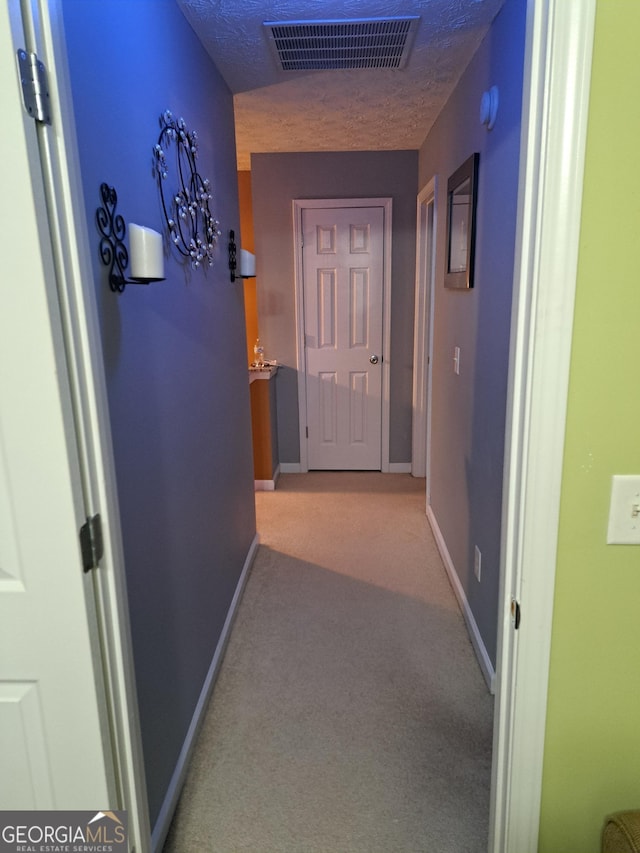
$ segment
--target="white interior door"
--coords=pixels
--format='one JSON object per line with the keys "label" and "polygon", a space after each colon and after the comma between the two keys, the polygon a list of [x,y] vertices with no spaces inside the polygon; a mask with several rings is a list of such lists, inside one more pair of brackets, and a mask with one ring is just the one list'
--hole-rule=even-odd
{"label": "white interior door", "polygon": [[115,780],[100,663],[92,578],[83,572],[78,533],[85,519],[80,469],[56,287],[42,176],[40,169],[35,125],[22,108],[14,52],[24,37],[16,3],[0,5],[0,111],[13,139],[0,159],[3,189],[12,206],[0,230],[0,246],[3,268],[3,304],[0,313],[0,638],[0,809],[100,809],[115,801]]}
{"label": "white interior door", "polygon": [[302,218],[303,240],[303,269],[308,447],[308,464],[310,469],[356,470],[380,470],[382,458],[382,389],[384,213],[383,207],[357,208],[304,209]]}

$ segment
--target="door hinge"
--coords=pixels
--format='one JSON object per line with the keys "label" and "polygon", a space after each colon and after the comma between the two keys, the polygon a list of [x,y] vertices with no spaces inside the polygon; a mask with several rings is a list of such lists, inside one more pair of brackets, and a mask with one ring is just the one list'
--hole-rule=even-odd
{"label": "door hinge", "polygon": [[17,53],[18,63],[23,95],[24,106],[31,117],[37,121],[51,125],[49,89],[46,69],[35,53],[19,49]]}
{"label": "door hinge", "polygon": [[309,436],[309,431],[308,426],[304,429],[306,429],[306,437],[308,440]]}
{"label": "door hinge", "polygon": [[511,616],[514,624],[515,630],[519,629],[521,618],[521,610],[520,605],[518,601],[512,598],[511,603]]}
{"label": "door hinge", "polygon": [[104,548],[100,514],[97,514],[92,517],[88,518],[86,522],[80,529],[80,538],[83,568],[85,573],[98,566],[104,554]]}

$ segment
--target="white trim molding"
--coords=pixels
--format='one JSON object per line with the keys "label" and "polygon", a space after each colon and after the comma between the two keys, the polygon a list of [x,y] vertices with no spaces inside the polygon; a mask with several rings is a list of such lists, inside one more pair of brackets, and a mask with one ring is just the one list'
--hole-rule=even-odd
{"label": "white trim molding", "polygon": [[186,776],[193,751],[207,708],[208,704],[222,661],[234,621],[259,545],[259,535],[256,534],[249,548],[224,625],[206,676],[196,706],[157,819],[152,832],[152,850],[156,853],[161,853]]}
{"label": "white trim molding", "polygon": [[[595,0],[528,0],[520,176],[505,455],[496,693],[489,853],[536,853],[538,845],[560,494],[578,250],[595,10]],[[521,621],[517,632],[511,617],[512,599],[520,603]]]}
{"label": "white trim molding", "polygon": [[50,311],[59,311],[72,393],[73,427],[82,469],[82,488],[87,515],[100,511],[105,552],[99,571],[93,573],[94,603],[100,615],[102,663],[108,700],[110,740],[116,758],[120,806],[128,811],[130,842],[141,853],[149,851],[149,814],[136,689],[120,519],[100,333],[96,292],[86,284],[92,281],[93,242],[87,229],[72,96],[63,22],[61,0],[49,0],[45,3],[10,4],[10,8],[21,6],[26,40],[24,48],[35,53],[47,68],[50,94],[51,124],[36,123],[48,215],[48,223],[58,287],[58,303]]}
{"label": "white trim molding", "polygon": [[392,199],[388,197],[378,198],[293,199],[293,230],[295,265],[295,294],[298,395],[299,413],[300,473],[308,472],[308,440],[306,434],[307,397],[306,392],[306,360],[304,326],[304,303],[303,294],[304,284],[302,250],[302,216],[305,209],[360,207],[382,207],[384,211],[383,309],[382,407],[381,471],[389,472],[390,406],[390,367],[391,309]]}
{"label": "white trim molding", "polygon": [[279,469],[281,474],[296,474],[303,473],[301,466],[299,462],[295,463],[288,463],[280,462]]}
{"label": "white trim molding", "polygon": [[[412,474],[417,477],[429,477],[429,463],[432,355],[433,337],[433,315],[435,286],[437,218],[436,200],[438,179],[435,175],[419,193],[417,199],[416,234],[416,265],[415,288],[413,379],[412,424]],[[430,219],[428,210],[431,206],[433,212]]]}
{"label": "white trim molding", "polygon": [[[404,462],[402,463],[389,463],[387,470],[382,473],[400,474],[411,473],[411,462]],[[283,474],[293,474],[308,473],[308,470],[303,471],[301,467],[300,463],[280,463],[279,468],[279,472]]]}
{"label": "white trim molding", "polygon": [[406,462],[404,463],[389,463],[388,467],[385,473],[403,474],[407,473],[411,473],[412,467],[411,462]]}
{"label": "white trim molding", "polygon": [[254,491],[274,491],[276,486],[276,482],[275,478],[270,480],[254,480]]}
{"label": "white trim molding", "polygon": [[281,467],[279,464],[273,473],[273,479],[260,479],[254,480],[254,491],[274,491],[281,471]]}
{"label": "white trim molding", "polygon": [[427,517],[430,525],[447,574],[465,621],[471,642],[473,647],[483,676],[489,690],[493,694],[495,690],[495,671],[489,655],[470,607],[444,539],[431,506],[427,506]]}

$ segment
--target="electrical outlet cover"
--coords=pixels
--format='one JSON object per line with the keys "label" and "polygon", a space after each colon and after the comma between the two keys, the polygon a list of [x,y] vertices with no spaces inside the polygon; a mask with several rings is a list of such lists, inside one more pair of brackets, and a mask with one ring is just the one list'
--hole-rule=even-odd
{"label": "electrical outlet cover", "polygon": [[612,479],[612,483],[609,520],[607,536],[607,544],[640,544],[640,475],[615,475]]}

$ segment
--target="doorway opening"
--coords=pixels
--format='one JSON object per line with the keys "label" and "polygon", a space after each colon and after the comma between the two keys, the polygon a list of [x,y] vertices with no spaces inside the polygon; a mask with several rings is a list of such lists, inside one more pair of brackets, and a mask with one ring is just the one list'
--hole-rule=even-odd
{"label": "doorway opening", "polygon": [[414,338],[412,440],[412,476],[426,478],[427,504],[430,498],[429,464],[430,453],[431,370],[433,337],[434,295],[437,222],[436,197],[437,191],[437,177],[433,177],[421,191],[417,199],[416,260]]}

